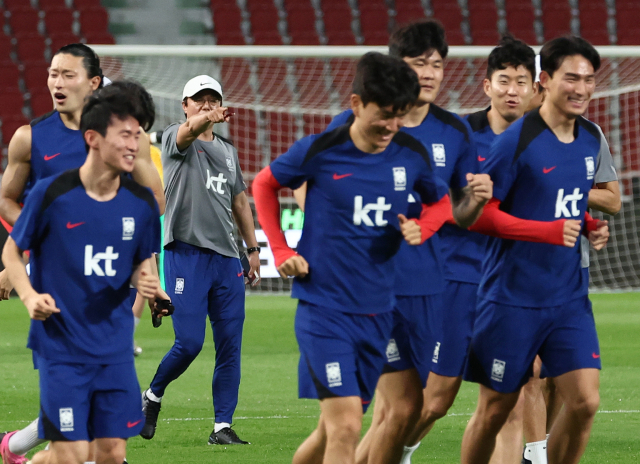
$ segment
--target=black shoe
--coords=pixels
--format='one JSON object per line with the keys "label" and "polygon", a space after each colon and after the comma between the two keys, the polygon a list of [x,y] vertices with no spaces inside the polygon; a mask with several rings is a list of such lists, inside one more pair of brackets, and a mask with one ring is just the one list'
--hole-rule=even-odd
{"label": "black shoe", "polygon": [[209,438],[208,444],[215,445],[250,444],[249,442],[241,440],[236,433],[236,432],[229,427],[225,427],[216,433],[213,431]]}
{"label": "black shoe", "polygon": [[143,413],[145,417],[145,423],[140,434],[141,437],[145,439],[152,439],[155,433],[157,422],[158,417],[161,407],[161,403],[150,400],[147,396],[146,391],[142,393],[143,409]]}

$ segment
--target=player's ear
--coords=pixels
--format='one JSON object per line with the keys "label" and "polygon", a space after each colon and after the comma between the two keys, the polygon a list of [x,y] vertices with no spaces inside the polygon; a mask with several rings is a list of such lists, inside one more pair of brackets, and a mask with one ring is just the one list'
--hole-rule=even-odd
{"label": "player's ear", "polygon": [[350,102],[351,108],[355,116],[358,117],[360,116],[360,110],[362,107],[362,100],[360,96],[356,94],[351,94],[350,98]]}
{"label": "player's ear", "polygon": [[483,89],[485,94],[490,98],[491,98],[490,93],[491,82],[490,79],[486,78],[483,81]]}
{"label": "player's ear", "polygon": [[547,87],[547,83],[551,80],[551,76],[545,71],[544,70],[540,72],[539,79],[539,86],[541,86],[545,88]]}
{"label": "player's ear", "polygon": [[98,139],[100,135],[97,131],[93,130],[87,130],[84,134],[85,143],[91,148],[95,148],[94,149],[98,148],[98,143],[99,143]]}
{"label": "player's ear", "polygon": [[90,81],[92,90],[94,91],[98,89],[102,80],[102,77],[100,76],[95,76],[90,79]]}

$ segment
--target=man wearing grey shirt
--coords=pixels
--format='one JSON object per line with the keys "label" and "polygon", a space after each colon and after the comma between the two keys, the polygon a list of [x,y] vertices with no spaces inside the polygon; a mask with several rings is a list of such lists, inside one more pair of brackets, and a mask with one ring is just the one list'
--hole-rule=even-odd
{"label": "man wearing grey shirt", "polygon": [[231,142],[213,133],[214,123],[229,122],[230,116],[222,105],[222,88],[216,80],[206,75],[193,77],[184,87],[182,104],[187,120],[181,124],[172,124],[162,134],[162,162],[164,170],[166,209],[164,225],[165,271],[166,290],[176,308],[173,317],[175,344],[162,360],[148,390],[143,393],[145,424],[140,436],[149,440],[154,436],[161,400],[168,385],[185,371],[201,350],[204,342],[207,314],[211,322],[216,352],[216,359],[212,388],[214,404],[215,425],[208,444],[245,444],[230,427],[237,403],[240,378],[240,358],[245,296],[243,270],[233,232],[234,220],[246,244],[250,267],[249,277],[253,278],[259,266],[259,249],[255,235],[253,217],[245,191],[246,187],[240,169],[237,151]]}

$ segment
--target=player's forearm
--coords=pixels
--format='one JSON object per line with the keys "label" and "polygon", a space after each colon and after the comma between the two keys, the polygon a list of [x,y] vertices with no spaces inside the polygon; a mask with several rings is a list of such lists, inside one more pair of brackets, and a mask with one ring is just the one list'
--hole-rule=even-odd
{"label": "player's forearm", "polygon": [[28,276],[23,262],[22,253],[18,248],[14,240],[10,236],[6,242],[2,254],[2,260],[6,270],[8,278],[22,301],[30,295],[35,293]]}
{"label": "player's forearm", "polygon": [[483,205],[474,200],[469,195],[465,195],[460,201],[453,201],[452,211],[453,217],[456,223],[459,227],[467,229],[475,223],[483,212],[484,203]]}
{"label": "player's forearm", "polygon": [[588,197],[588,207],[603,212],[607,214],[614,215],[618,213],[621,207],[621,200],[619,190],[617,193],[611,190],[604,188],[594,188],[590,190]]}
{"label": "player's forearm", "polygon": [[273,176],[269,167],[262,170],[255,178],[252,187],[258,220],[266,235],[277,266],[281,264],[289,258],[296,254],[288,245],[280,224],[280,205],[278,199],[278,190],[282,187]]}
{"label": "player's forearm", "polygon": [[239,196],[235,196],[232,210],[236,224],[241,235],[248,248],[257,247],[257,240],[255,236],[255,228],[252,211],[248,200],[244,192]]}
{"label": "player's forearm", "polygon": [[473,225],[469,229],[469,230],[496,237],[505,239],[525,241],[558,245],[564,245],[564,220],[560,220],[548,222],[522,219],[511,215],[499,209],[500,202],[494,198],[485,207],[483,213]]}
{"label": "player's forearm", "polygon": [[21,212],[22,208],[15,200],[5,197],[0,196],[0,215],[9,225],[13,226],[17,220]]}
{"label": "player's forearm", "polygon": [[207,114],[198,114],[188,118],[186,122],[181,125],[176,135],[176,143],[177,147],[180,151],[184,150],[194,142],[200,135],[208,130],[212,130],[213,124],[209,119]]}

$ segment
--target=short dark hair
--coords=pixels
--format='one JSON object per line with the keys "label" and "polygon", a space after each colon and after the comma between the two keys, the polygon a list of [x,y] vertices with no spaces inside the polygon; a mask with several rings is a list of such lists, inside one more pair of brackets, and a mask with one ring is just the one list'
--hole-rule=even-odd
{"label": "short dark hair", "polygon": [[53,56],[60,54],[68,54],[77,57],[81,57],[83,65],[90,79],[97,76],[101,78],[99,88],[103,88],[103,74],[100,65],[100,58],[91,48],[84,44],[80,43],[73,43],[61,47]]}
{"label": "short dark hair", "polygon": [[581,55],[591,63],[595,73],[599,68],[601,63],[600,56],[596,49],[586,40],[577,36],[563,36],[549,41],[544,44],[540,52],[540,62],[541,70],[546,72],[553,77],[553,73],[558,70],[565,58],[570,56]]}
{"label": "short dark hair", "polygon": [[400,58],[408,57],[413,58],[429,52],[437,51],[444,60],[448,53],[448,45],[446,39],[445,31],[441,23],[434,19],[422,19],[403,26],[398,29],[391,35],[388,46],[390,55]]}
{"label": "short dark hair", "polygon": [[87,98],[82,114],[80,124],[80,129],[83,135],[89,130],[94,130],[105,137],[113,116],[121,120],[125,119],[130,116],[134,117],[145,131],[149,130],[153,124],[155,117],[155,108],[152,98],[141,84],[132,81],[114,81],[112,84],[97,91]]}
{"label": "short dark hair", "polygon": [[490,80],[495,71],[499,70],[503,70],[510,66],[516,68],[523,66],[530,72],[533,82],[536,76],[535,53],[533,49],[524,42],[509,35],[504,35],[498,44],[489,55],[486,77]]}
{"label": "short dark hair", "polygon": [[420,86],[417,75],[407,63],[400,59],[376,52],[369,52],[362,56],[357,65],[356,72],[353,83],[353,93],[359,95],[364,105],[373,102],[381,107],[392,106],[394,112],[406,109],[414,105],[420,95]]}

